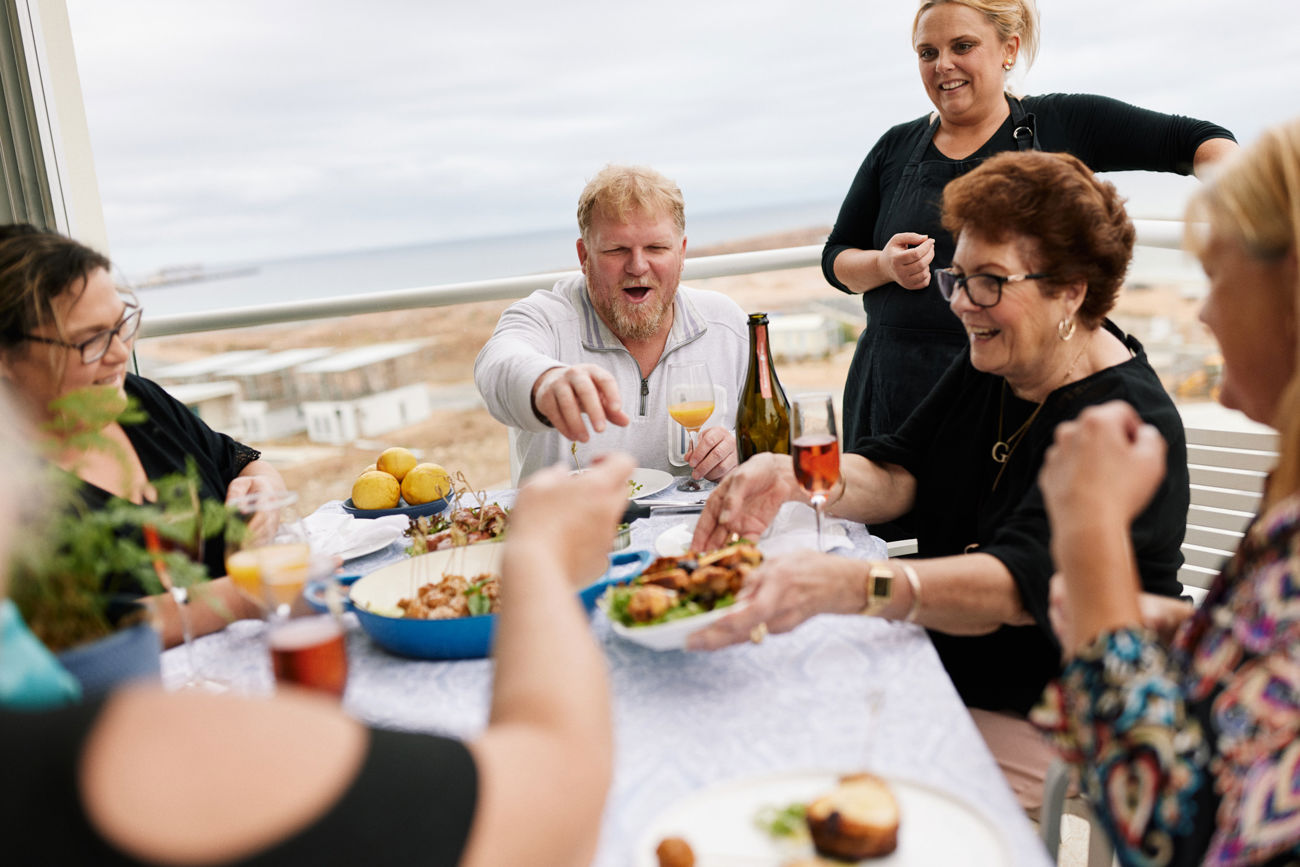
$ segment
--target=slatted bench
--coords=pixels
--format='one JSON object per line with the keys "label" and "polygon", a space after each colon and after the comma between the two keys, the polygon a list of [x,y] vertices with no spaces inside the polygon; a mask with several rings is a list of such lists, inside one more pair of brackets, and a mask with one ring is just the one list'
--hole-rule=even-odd
{"label": "slatted bench", "polygon": [[1265,479],[1277,460],[1278,436],[1274,433],[1213,430],[1202,428],[1187,428],[1190,503],[1183,549],[1184,563],[1178,577],[1198,605],[1225,561],[1238,548],[1246,526],[1259,509]]}

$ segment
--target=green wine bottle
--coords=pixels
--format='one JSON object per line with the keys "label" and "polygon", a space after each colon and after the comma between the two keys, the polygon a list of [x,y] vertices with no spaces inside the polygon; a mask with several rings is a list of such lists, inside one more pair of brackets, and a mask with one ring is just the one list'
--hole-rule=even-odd
{"label": "green wine bottle", "polygon": [[768,317],[764,312],[749,315],[748,322],[750,346],[748,371],[743,391],[739,396],[735,428],[739,460],[743,462],[756,453],[767,452],[790,454],[790,434],[789,405],[776,374],[768,340]]}

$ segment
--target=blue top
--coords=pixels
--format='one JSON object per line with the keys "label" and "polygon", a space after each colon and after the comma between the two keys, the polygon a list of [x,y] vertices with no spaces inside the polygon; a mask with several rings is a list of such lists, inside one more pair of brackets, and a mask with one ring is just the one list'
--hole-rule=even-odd
{"label": "blue top", "polygon": [[55,657],[29,630],[16,606],[9,600],[0,600],[0,670],[0,705],[16,710],[39,710],[75,702],[81,698],[80,684],[58,661]]}

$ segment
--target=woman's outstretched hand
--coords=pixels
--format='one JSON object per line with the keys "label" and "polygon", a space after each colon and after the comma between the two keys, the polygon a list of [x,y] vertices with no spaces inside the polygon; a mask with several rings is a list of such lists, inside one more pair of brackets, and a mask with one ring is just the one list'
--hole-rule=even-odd
{"label": "woman's outstretched hand", "polygon": [[813,616],[823,613],[852,613],[862,608],[862,577],[866,565],[861,561],[809,551],[798,551],[778,555],[766,560],[747,576],[746,584],[737,596],[736,610],[688,638],[687,648],[691,650],[712,650],[749,640],[760,641],[768,634],[789,632]]}
{"label": "woman's outstretched hand", "polygon": [[788,500],[806,500],[795,479],[790,456],[762,453],[752,457],[726,475],[709,497],[697,522],[690,548],[699,553],[722,547],[735,533],[741,537],[756,540],[772,521],[782,504]]}

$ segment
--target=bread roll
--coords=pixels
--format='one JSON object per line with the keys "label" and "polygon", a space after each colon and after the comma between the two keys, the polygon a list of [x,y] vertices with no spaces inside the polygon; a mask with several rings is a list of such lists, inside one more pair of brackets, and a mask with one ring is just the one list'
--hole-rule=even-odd
{"label": "bread roll", "polygon": [[873,775],[864,773],[842,778],[835,789],[810,803],[806,811],[806,821],[816,850],[820,855],[847,860],[856,860],[887,855],[895,850],[900,819],[898,804],[885,781]]}

